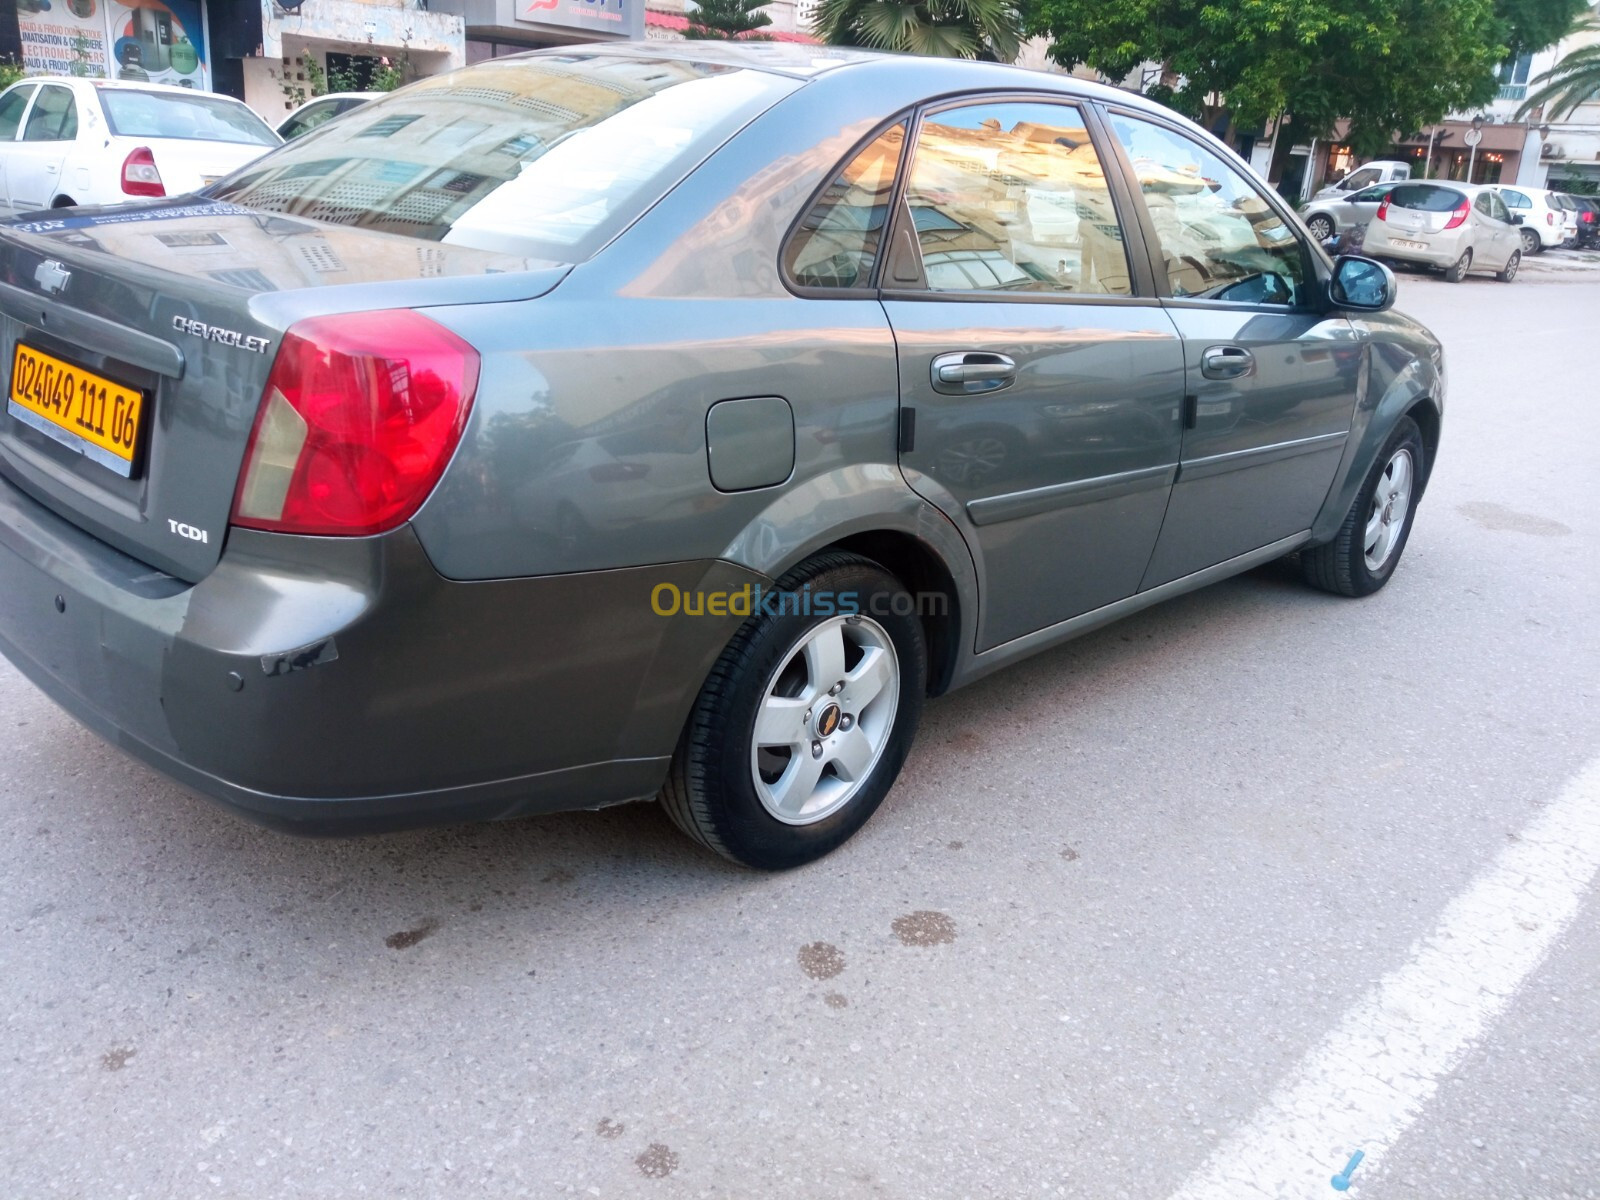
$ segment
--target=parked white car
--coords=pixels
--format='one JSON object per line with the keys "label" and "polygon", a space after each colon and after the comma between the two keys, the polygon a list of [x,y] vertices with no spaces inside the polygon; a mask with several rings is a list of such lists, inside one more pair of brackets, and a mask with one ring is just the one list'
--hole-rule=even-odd
{"label": "parked white car", "polygon": [[1520,265],[1522,246],[1518,223],[1493,187],[1473,184],[1412,181],[1396,185],[1379,207],[1365,234],[1364,253],[1373,257],[1417,264],[1444,270],[1448,282],[1458,282],[1470,271],[1490,271],[1503,282],[1512,282]]}
{"label": "parked white car", "polygon": [[337,116],[362,106],[388,93],[371,91],[337,93],[321,96],[297,107],[275,128],[279,136],[288,141],[307,133]]}
{"label": "parked white car", "polygon": [[1561,245],[1576,235],[1575,214],[1568,212],[1557,198],[1557,194],[1545,189],[1500,184],[1493,186],[1512,214],[1523,217],[1520,233],[1524,254],[1532,254]]}
{"label": "parked white car", "polygon": [[277,134],[243,103],[228,97],[178,87],[70,77],[34,77],[18,82],[0,94],[0,216],[73,205],[118,203],[134,199],[183,194],[202,188],[282,143]]}
{"label": "parked white car", "polygon": [[1320,242],[1353,229],[1364,229],[1373,218],[1381,202],[1393,188],[1393,183],[1384,183],[1349,194],[1339,193],[1334,196],[1313,201],[1304,211],[1302,215],[1309,231]]}

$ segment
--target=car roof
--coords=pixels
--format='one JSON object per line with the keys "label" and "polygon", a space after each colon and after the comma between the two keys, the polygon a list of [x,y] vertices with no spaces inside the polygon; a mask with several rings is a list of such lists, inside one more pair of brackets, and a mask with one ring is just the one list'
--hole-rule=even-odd
{"label": "car roof", "polygon": [[744,67],[804,80],[819,79],[836,73],[869,71],[886,75],[917,75],[926,79],[930,98],[942,90],[1042,90],[1114,102],[1191,124],[1177,114],[1135,93],[1062,73],[966,59],[938,58],[837,46],[773,42],[706,41],[594,43],[534,50],[508,57],[521,58],[570,55],[577,52]]}
{"label": "car roof", "polygon": [[239,104],[243,102],[221,93],[172,85],[76,76],[30,75],[16,82],[23,83],[46,83],[63,85],[84,89],[152,92],[162,94],[170,94],[217,99]]}

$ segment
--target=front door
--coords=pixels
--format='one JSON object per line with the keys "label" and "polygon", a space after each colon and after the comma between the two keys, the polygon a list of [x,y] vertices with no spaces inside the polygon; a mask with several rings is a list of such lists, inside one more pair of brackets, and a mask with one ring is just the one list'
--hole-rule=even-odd
{"label": "front door", "polygon": [[1306,531],[1329,493],[1351,425],[1362,360],[1358,337],[1346,318],[1321,311],[1309,265],[1310,250],[1256,185],[1218,155],[1173,127],[1114,111],[1108,121],[1138,178],[1169,291],[1168,312],[1182,336],[1187,384],[1180,470],[1166,518],[1141,588],[1151,588]]}
{"label": "front door", "polygon": [[1135,297],[1119,217],[1082,110],[1069,103],[997,98],[954,103],[922,117],[882,283],[884,305],[896,338],[903,414],[901,468],[913,488],[951,517],[973,545],[983,583],[977,650],[983,650],[1130,595],[1136,590],[1160,528],[1178,458],[1184,358],[1172,322],[1152,299]]}

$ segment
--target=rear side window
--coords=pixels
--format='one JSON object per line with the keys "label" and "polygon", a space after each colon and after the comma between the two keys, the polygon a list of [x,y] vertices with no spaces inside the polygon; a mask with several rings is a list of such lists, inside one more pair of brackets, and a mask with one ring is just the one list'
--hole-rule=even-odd
{"label": "rear side window", "polygon": [[125,137],[212,141],[270,146],[278,144],[279,138],[253,111],[238,102],[201,95],[188,95],[110,87],[97,90],[113,134]]}
{"label": "rear side window", "polygon": [[286,140],[301,136],[331,119],[342,110],[338,102],[329,100],[311,105],[291,118],[280,127],[280,134]]}
{"label": "rear side window", "polygon": [[1130,295],[1131,283],[1121,228],[1098,156],[1078,108],[1067,104],[993,101],[932,113],[922,121],[905,194],[929,291]]}
{"label": "rear side window", "polygon": [[32,85],[13,88],[0,97],[0,140],[9,141],[14,139],[26,108],[28,100],[34,89]]}
{"label": "rear side window", "polygon": [[791,280],[800,286],[826,288],[868,288],[887,222],[891,192],[906,133],[904,122],[883,133],[845,167],[802,220],[784,252],[784,265]]}
{"label": "rear side window", "polygon": [[1396,187],[1390,194],[1390,205],[1412,210],[1431,212],[1451,212],[1466,202],[1463,194],[1453,189],[1423,184],[1404,184]]}
{"label": "rear side window", "polygon": [[800,85],[791,79],[754,69],[697,62],[576,53],[495,59],[448,75],[431,77],[328,123],[216,186],[210,194],[238,205],[479,249],[581,262],[638,216],[744,125]]}

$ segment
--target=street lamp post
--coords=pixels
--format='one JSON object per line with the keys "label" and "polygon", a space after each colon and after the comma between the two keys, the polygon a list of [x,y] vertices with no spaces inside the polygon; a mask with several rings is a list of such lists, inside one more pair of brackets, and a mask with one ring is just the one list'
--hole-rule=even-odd
{"label": "street lamp post", "polygon": [[1464,140],[1470,145],[1469,165],[1466,182],[1470,184],[1474,181],[1475,162],[1478,144],[1481,140],[1484,119],[1482,115],[1472,117],[1472,130],[1464,136]]}

